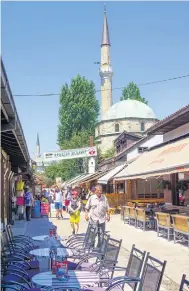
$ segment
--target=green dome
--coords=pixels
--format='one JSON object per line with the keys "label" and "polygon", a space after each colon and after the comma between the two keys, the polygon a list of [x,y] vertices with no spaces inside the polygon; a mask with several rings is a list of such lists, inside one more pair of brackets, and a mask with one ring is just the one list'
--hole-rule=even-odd
{"label": "green dome", "polygon": [[156,117],[152,109],[147,105],[139,101],[133,100],[129,99],[131,100],[124,100],[119,102],[115,104],[104,114],[103,119],[104,120],[118,119],[127,118],[135,118],[152,119],[156,119]]}

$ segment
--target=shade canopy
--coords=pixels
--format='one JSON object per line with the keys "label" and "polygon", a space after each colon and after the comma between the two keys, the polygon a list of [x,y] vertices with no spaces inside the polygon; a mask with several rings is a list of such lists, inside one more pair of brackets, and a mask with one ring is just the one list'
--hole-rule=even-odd
{"label": "shade canopy", "polygon": [[101,184],[107,184],[109,180],[113,179],[114,176],[118,173],[125,167],[127,166],[125,164],[123,165],[124,164],[120,165],[116,167],[115,167],[112,169],[106,174],[99,179],[98,180],[97,182]]}
{"label": "shade canopy", "polygon": [[122,170],[122,171],[115,175],[115,180],[132,179],[139,178],[143,179],[150,176],[155,176],[159,175],[175,173],[182,172],[189,170],[189,137],[182,139],[162,146],[150,151],[146,152],[140,156],[137,160],[132,163],[126,168]]}

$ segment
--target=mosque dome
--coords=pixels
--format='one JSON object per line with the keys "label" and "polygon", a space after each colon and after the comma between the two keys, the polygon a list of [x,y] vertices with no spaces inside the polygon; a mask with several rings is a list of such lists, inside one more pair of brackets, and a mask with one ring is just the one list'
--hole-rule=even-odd
{"label": "mosque dome", "polygon": [[123,118],[137,118],[152,119],[156,119],[156,117],[152,109],[147,105],[139,101],[135,100],[127,99],[129,100],[124,100],[119,102],[115,104],[109,109],[105,112],[102,120],[122,119]]}

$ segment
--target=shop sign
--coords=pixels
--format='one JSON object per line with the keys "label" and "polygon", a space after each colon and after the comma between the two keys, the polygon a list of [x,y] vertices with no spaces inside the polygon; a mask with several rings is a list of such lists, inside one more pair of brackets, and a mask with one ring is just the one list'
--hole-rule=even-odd
{"label": "shop sign", "polygon": [[48,152],[44,153],[44,162],[51,161],[55,161],[67,159],[84,158],[90,157],[97,156],[97,151],[96,147],[89,147],[87,148],[73,149],[60,151],[54,152]]}

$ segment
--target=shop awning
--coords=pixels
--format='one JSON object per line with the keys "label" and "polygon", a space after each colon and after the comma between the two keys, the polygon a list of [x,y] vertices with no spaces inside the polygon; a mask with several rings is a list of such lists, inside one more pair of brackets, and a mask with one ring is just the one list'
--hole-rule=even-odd
{"label": "shop awning", "polygon": [[115,175],[114,180],[133,179],[144,179],[148,177],[159,176],[167,174],[182,172],[189,171],[189,137],[164,145],[155,149],[144,153],[135,161],[122,170],[122,171]]}
{"label": "shop awning", "polygon": [[74,180],[70,183],[70,186],[78,186],[83,179],[88,178],[92,175],[90,174],[85,174],[81,176]]}
{"label": "shop awning", "polygon": [[16,173],[18,173],[18,167],[23,171],[29,168],[30,162],[30,157],[26,142],[21,124],[19,118],[14,100],[9,83],[5,68],[1,58],[1,146],[3,150],[9,157],[11,164],[12,170]]}
{"label": "shop awning", "polygon": [[99,178],[97,182],[101,184],[107,184],[109,180],[113,179],[114,176],[119,173],[122,169],[126,167],[125,163],[124,165],[120,165],[116,167],[115,167],[112,169],[106,174]]}
{"label": "shop awning", "polygon": [[88,178],[85,179],[81,182],[83,183],[87,183],[91,182],[95,180],[97,180],[102,176],[108,172],[109,171],[104,171],[102,172],[98,171],[96,172]]}
{"label": "shop awning", "polygon": [[81,174],[71,179],[66,181],[64,185],[64,187],[66,187],[70,186],[71,183],[75,180],[79,178],[84,176],[84,174]]}

